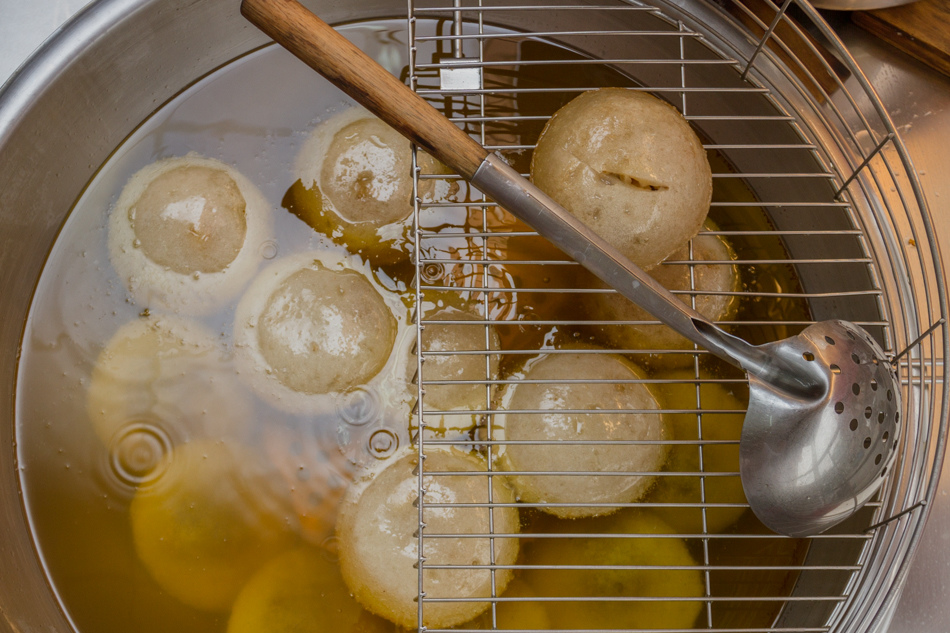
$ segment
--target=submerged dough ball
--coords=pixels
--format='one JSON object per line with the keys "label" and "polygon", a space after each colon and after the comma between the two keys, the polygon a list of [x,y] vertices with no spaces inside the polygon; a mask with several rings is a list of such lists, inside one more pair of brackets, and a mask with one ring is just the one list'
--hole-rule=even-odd
{"label": "submerged dough ball", "polygon": [[[417,455],[414,449],[390,460],[369,482],[350,489],[341,511],[337,527],[342,575],[353,595],[369,610],[405,628],[413,628],[417,625],[418,540],[415,535],[419,527]],[[463,504],[483,504],[489,501],[487,476],[465,475],[424,475],[423,480],[427,504],[460,504],[455,506],[424,509],[425,532],[436,534],[486,534],[490,532],[489,515],[491,511],[495,534],[519,532],[518,509],[512,508],[463,507]],[[519,550],[518,539],[460,538],[432,538],[425,542],[426,563],[432,565],[466,565],[513,565]],[[492,576],[488,569],[429,569],[424,572],[423,588],[429,598],[486,598],[491,596]],[[489,601],[461,602],[427,602],[424,611],[424,624],[430,628],[447,628],[470,620],[488,608]],[[430,449],[426,453],[425,472],[487,473],[487,463],[478,456],[453,449]],[[513,503],[513,495],[501,478],[491,477],[492,502]],[[510,570],[496,570],[494,577],[496,593],[503,592],[511,576]]]}
{"label": "submerged dough ball", "polygon": [[202,440],[183,444],[174,450],[168,467],[156,482],[137,491],[129,509],[136,554],[162,590],[187,605],[207,611],[226,611],[247,580],[263,563],[290,546],[293,540],[287,508],[268,481],[269,472],[258,468],[253,454],[238,445],[219,441]]}
{"label": "submerged dough ball", "polygon": [[253,274],[261,260],[260,245],[270,237],[272,219],[269,205],[254,185],[233,168],[219,161],[190,154],[184,157],[163,159],[137,172],[128,182],[111,212],[109,223],[109,250],[113,265],[138,302],[176,312],[202,314],[209,312],[237,293]]}
{"label": "submerged dough ball", "polygon": [[262,445],[267,461],[282,480],[284,490],[296,514],[303,539],[314,545],[322,545],[333,533],[339,506],[346,491],[352,482],[354,468],[323,430],[319,420],[308,419],[305,425],[270,425],[262,435]]}
{"label": "submerged dough ball", "polygon": [[393,630],[392,626],[366,612],[346,590],[337,564],[331,560],[331,553],[315,548],[306,547],[284,552],[259,569],[243,588],[236,599],[228,622],[227,633],[382,633]]}
{"label": "submerged dough ball", "polygon": [[[591,569],[527,569],[524,577],[540,596],[551,598],[561,597],[608,598],[603,601],[550,601],[544,603],[552,621],[560,629],[606,630],[617,629],[652,630],[690,630],[702,610],[705,591],[702,571],[695,569],[665,569],[661,567],[698,566],[683,539],[656,537],[613,538],[593,536],[597,534],[667,535],[674,531],[653,512],[637,509],[625,509],[611,516],[562,523],[556,528],[563,532],[592,534],[588,537],[538,539],[527,548],[525,564],[541,566],[595,566]],[[645,567],[638,569],[597,569],[596,566],[620,566]],[[644,598],[649,600],[610,600],[623,597]]]}
{"label": "submerged dough ball", "polygon": [[87,411],[96,433],[110,447],[135,437],[125,437],[137,429],[166,436],[175,443],[201,438],[220,438],[239,434],[247,427],[251,412],[249,400],[236,379],[231,361],[212,333],[198,323],[171,316],[152,316],[127,323],[118,330],[101,352],[93,369],[87,397]]}
{"label": "submerged dough ball", "polygon": [[642,92],[618,88],[605,88],[584,93],[556,112],[541,134],[532,158],[531,173],[533,182],[639,266],[649,268],[661,262],[698,232],[708,212],[712,193],[711,171],[702,144],[681,114],[669,104]]}
{"label": "submerged dough ball", "polygon": [[[731,263],[668,264],[664,262],[649,272],[662,286],[672,291],[693,292],[697,294],[677,294],[680,300],[691,306],[695,295],[695,310],[713,322],[731,320],[738,310],[737,292],[740,288],[740,278],[736,265]],[[609,344],[619,349],[648,350],[693,350],[693,344],[668,326],[660,324],[633,323],[622,325],[603,325],[598,327]],[[656,321],[656,317],[617,293],[588,295],[587,311],[591,319],[607,321]],[[702,235],[692,239],[692,262],[731,262],[736,259],[733,250],[721,236]],[[665,354],[652,360],[667,366],[680,366],[692,362],[693,356],[688,354]],[[669,261],[690,261],[690,252],[688,244],[669,257]],[[606,288],[604,284],[597,280],[597,287]]]}
{"label": "submerged dough ball", "polygon": [[[491,401],[484,384],[426,384],[431,381],[481,381],[497,379],[500,360],[500,355],[453,353],[462,352],[497,350],[500,345],[498,335],[492,327],[483,324],[441,323],[428,323],[422,332],[422,347],[424,358],[422,373],[425,390],[424,401],[426,410],[456,411],[469,411],[486,409]],[[476,416],[454,415],[434,413],[426,416],[428,426],[440,429],[468,429],[474,426]],[[453,308],[446,308],[426,317],[427,320],[444,321],[482,321],[480,316]]]}
{"label": "submerged dough ball", "polygon": [[[284,205],[314,229],[349,247],[352,251],[373,256],[376,260],[391,261],[407,256],[409,245],[407,234],[413,209],[412,155],[410,142],[392,128],[362,108],[354,107],[345,110],[320,123],[305,142],[297,158],[294,171],[296,180],[284,200]],[[453,188],[446,180],[420,178],[418,195],[424,200],[445,198]],[[417,160],[423,174],[438,174],[443,170],[436,160],[418,151]]]}
{"label": "submerged dough ball", "polygon": [[[594,382],[599,381],[638,381],[644,377],[630,362],[617,355],[600,353],[563,353],[539,356],[527,365],[519,379],[526,381],[551,381],[538,383],[519,382],[509,385],[502,394],[500,412],[494,415],[492,439],[508,441],[552,441],[556,444],[503,444],[498,452],[497,463],[502,470],[528,473],[509,478],[522,502],[578,503],[574,506],[548,506],[541,509],[558,516],[572,518],[611,513],[616,507],[584,506],[589,503],[628,503],[640,499],[653,483],[654,475],[544,475],[530,472],[656,472],[662,468],[668,453],[666,444],[622,444],[623,440],[669,442],[671,432],[652,392],[645,384],[637,382]],[[602,441],[607,444],[570,444],[578,441]],[[529,412],[504,413],[508,410]],[[570,411],[592,410],[588,413]]]}
{"label": "submerged dough ball", "polygon": [[[732,443],[703,445],[702,450],[702,473],[739,473],[739,444],[747,403],[739,395],[747,389],[743,386],[711,382],[712,376],[704,373],[700,374],[699,401],[698,405],[693,371],[676,371],[656,376],[672,382],[657,384],[656,392],[665,409],[693,410],[697,412],[670,414],[674,436],[677,441],[697,442],[693,444],[677,444],[672,447],[667,470],[674,473],[700,473],[699,422],[701,418],[703,441],[727,441]],[[701,484],[699,477],[679,476],[661,476],[650,496],[650,501],[665,503],[688,503],[699,504],[703,501],[714,504],[743,504],[742,507],[709,507],[705,509],[706,533],[720,533],[737,521],[744,512],[747,502],[739,475],[707,476]],[[656,511],[680,533],[695,534],[704,532],[702,508],[678,508],[668,507]],[[730,413],[714,413],[705,411],[724,411]]]}
{"label": "submerged dough ball", "polygon": [[531,630],[546,631],[552,629],[552,621],[548,614],[545,601],[536,600],[539,596],[535,590],[520,578],[514,578],[509,584],[505,591],[503,597],[507,600],[496,603],[494,615],[496,620],[493,627],[491,610],[487,610],[474,620],[466,624],[463,628],[472,628],[486,630]]}
{"label": "submerged dough ball", "polygon": [[258,393],[283,409],[293,412],[328,411],[326,395],[339,393],[369,384],[377,385],[387,377],[394,388],[398,382],[406,392],[404,371],[395,376],[396,356],[405,362],[405,354],[393,354],[405,347],[407,337],[406,310],[399,298],[379,285],[368,268],[354,258],[326,251],[304,253],[281,260],[267,268],[255,279],[238,306],[235,317],[235,344],[240,373]]}

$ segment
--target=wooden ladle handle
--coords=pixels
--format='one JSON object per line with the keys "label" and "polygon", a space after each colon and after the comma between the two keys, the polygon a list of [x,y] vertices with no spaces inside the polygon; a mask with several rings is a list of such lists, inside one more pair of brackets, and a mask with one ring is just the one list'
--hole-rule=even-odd
{"label": "wooden ladle handle", "polygon": [[375,61],[295,0],[243,0],[240,11],[249,21],[378,117],[465,178],[470,179],[488,154],[486,150]]}

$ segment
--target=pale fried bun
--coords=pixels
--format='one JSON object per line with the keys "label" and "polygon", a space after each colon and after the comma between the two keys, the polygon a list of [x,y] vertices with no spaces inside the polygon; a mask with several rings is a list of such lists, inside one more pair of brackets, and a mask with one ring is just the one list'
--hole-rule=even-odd
{"label": "pale fried bun", "polygon": [[[406,236],[414,206],[413,199],[412,155],[409,140],[361,107],[353,107],[342,111],[321,122],[312,132],[302,147],[294,166],[295,181],[284,201],[285,206],[313,228],[354,251],[379,261],[392,261],[407,255],[409,245]],[[452,187],[444,180],[420,179],[418,195],[423,199],[446,196]],[[416,158],[423,173],[432,174],[439,172],[438,163],[420,151]]]}
{"label": "pale fried bun", "polygon": [[262,260],[259,247],[270,238],[272,221],[271,208],[257,188],[234,168],[219,161],[190,154],[183,157],[163,159],[134,174],[124,188],[111,212],[109,220],[109,247],[111,263],[136,301],[149,307],[188,314],[206,314],[235,295],[251,278]]}
{"label": "pale fried bun", "polygon": [[[624,358],[613,354],[572,352],[542,355],[530,361],[518,377],[520,381],[506,386],[500,399],[499,413],[494,415],[492,440],[504,442],[498,452],[497,464],[502,470],[524,473],[511,476],[510,480],[521,501],[566,504],[542,507],[548,513],[569,518],[607,514],[616,510],[616,506],[587,504],[613,504],[634,502],[646,493],[656,477],[648,474],[617,475],[608,473],[648,473],[660,471],[666,459],[669,447],[661,442],[672,440],[672,434],[652,392],[644,383],[641,371]],[[548,472],[585,473],[577,475],[552,475]],[[625,441],[650,441],[658,443],[629,444]],[[550,442],[541,445],[519,442]],[[599,442],[579,445],[575,442]]]}
{"label": "pale fried bun", "polygon": [[92,372],[87,398],[87,411],[97,435],[108,445],[114,445],[136,429],[146,429],[168,437],[173,443],[202,438],[236,437],[247,427],[251,416],[251,405],[236,376],[230,359],[213,334],[197,322],[166,315],[153,316],[128,322],[116,332],[99,355]]}
{"label": "pale fried bun", "polygon": [[681,114],[669,104],[642,92],[618,88],[606,88],[583,93],[556,112],[541,134],[532,158],[531,173],[533,182],[639,266],[649,268],[661,262],[698,232],[708,212],[711,199],[711,171],[702,144]]}
{"label": "pale fried bun", "polygon": [[[473,427],[477,416],[452,414],[455,412],[487,409],[490,400],[489,388],[484,384],[474,384],[467,381],[483,381],[497,379],[500,359],[498,354],[489,354],[489,350],[497,350],[500,345],[498,335],[492,327],[481,324],[481,318],[474,314],[453,308],[445,308],[427,316],[426,320],[440,322],[426,324],[422,332],[422,348],[424,359],[422,370],[425,409],[434,412],[425,416],[429,428],[446,429],[467,429]],[[456,323],[456,321],[479,321],[479,323]],[[443,382],[448,384],[428,384],[433,382]]]}
{"label": "pale fried bun", "polygon": [[[671,475],[661,477],[649,500],[666,503],[695,504],[696,507],[666,507],[656,511],[679,532],[686,534],[722,532],[736,522],[745,511],[747,502],[739,475],[739,443],[747,405],[747,387],[743,384],[717,383],[712,375],[701,373],[698,397],[693,370],[681,370],[657,375],[659,379],[671,381],[657,385],[656,391],[664,408],[686,411],[670,415],[675,440],[691,443],[674,445],[667,465]],[[701,481],[699,476],[688,476],[684,473],[712,473]],[[718,505],[702,508],[701,503]]]}
{"label": "pale fried bun", "polygon": [[276,406],[290,412],[325,412],[341,403],[333,395],[364,387],[378,391],[381,399],[388,403],[406,402],[408,395],[405,367],[410,330],[406,327],[407,311],[399,297],[383,288],[375,279],[368,267],[357,258],[328,251],[313,251],[278,260],[259,274],[240,302],[235,315],[234,338],[240,376],[260,395]]}
{"label": "pale fried bun", "polygon": [[137,490],[129,508],[129,516],[136,553],[152,577],[165,593],[192,607],[209,611],[227,611],[243,586],[261,565],[294,543],[293,522],[284,499],[280,498],[271,484],[272,472],[258,462],[254,453],[239,444],[220,441],[201,440],[179,445],[172,453],[168,467],[154,483]]}
{"label": "pale fried bun", "polygon": [[[668,258],[670,262],[695,261],[693,265],[682,263],[663,263],[653,268],[649,273],[668,290],[684,293],[676,296],[692,308],[695,297],[695,310],[713,322],[728,320],[735,316],[738,307],[737,292],[740,288],[740,279],[736,265],[731,262],[736,258],[733,250],[720,235],[701,235],[692,239],[692,261],[688,244]],[[693,344],[668,326],[656,323],[656,317],[618,293],[588,295],[587,311],[592,320],[645,322],[598,326],[608,343],[619,349],[646,350],[692,350]],[[693,361],[690,354],[665,354],[653,361],[668,366],[683,365]],[[596,284],[600,287],[607,287],[598,280]]]}
{"label": "pale fried bun", "polygon": [[328,551],[311,547],[304,547],[285,552],[271,560],[257,571],[238,594],[228,621],[227,633],[394,633],[392,625],[364,611],[344,588],[338,567]]}
{"label": "pale fried bun", "polygon": [[705,590],[703,571],[696,569],[698,562],[683,539],[668,537],[675,531],[658,516],[649,510],[635,508],[623,510],[611,516],[560,523],[554,531],[591,536],[538,539],[527,548],[525,563],[530,566],[524,576],[539,595],[548,599],[544,604],[553,623],[561,629],[604,630],[691,630],[703,609]]}
{"label": "pale fried bun", "polygon": [[[342,575],[353,595],[370,611],[406,628],[417,626],[418,559],[419,497],[418,456],[414,448],[392,459],[368,481],[352,488],[344,501],[337,527]],[[452,449],[428,448],[424,465],[424,474],[425,504],[459,504],[423,509],[424,533],[457,536],[431,538],[425,541],[425,565],[512,565],[520,549],[516,538],[464,537],[468,534],[511,534],[519,531],[519,513],[514,507],[489,508],[464,504],[513,503],[513,495],[500,477],[487,478],[487,462],[479,456]],[[423,589],[427,598],[453,598],[459,602],[427,602],[424,607],[424,625],[430,628],[447,628],[469,621],[491,606],[487,600],[468,602],[463,600],[491,598],[492,594],[492,574],[488,569],[450,568],[424,570]],[[511,576],[510,570],[497,570],[494,574],[495,594],[502,594]]]}

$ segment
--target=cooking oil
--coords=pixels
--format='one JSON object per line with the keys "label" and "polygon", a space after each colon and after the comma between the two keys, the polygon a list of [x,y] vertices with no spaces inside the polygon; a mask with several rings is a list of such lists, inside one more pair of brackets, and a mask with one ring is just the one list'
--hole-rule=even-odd
{"label": "cooking oil", "polygon": [[[135,171],[161,158],[193,152],[225,161],[256,183],[275,211],[275,233],[257,246],[264,263],[308,250],[346,250],[346,244],[310,229],[290,193],[295,185],[290,167],[307,133],[320,121],[353,104],[349,99],[275,45],[251,53],[202,78],[155,112],[116,151],[77,202],[50,257],[36,293],[25,332],[17,390],[17,435],[21,485],[36,544],[54,589],[78,631],[86,632],[226,631],[228,623],[227,599],[183,599],[168,591],[136,547],[130,511],[137,494],[160,481],[176,448],[200,441],[176,436],[157,415],[132,418],[119,435],[105,442],[96,435],[87,413],[87,391],[99,354],[122,324],[156,317],[153,307],[134,300],[110,266],[106,237],[108,212],[123,185]],[[588,326],[582,298],[592,288],[581,269],[503,210],[483,201],[478,192],[453,179],[458,188],[454,205],[425,204],[419,211],[420,251],[418,287],[425,306],[464,305],[495,322],[504,376],[535,352],[578,344],[602,344]],[[366,463],[387,458],[411,442],[409,422],[402,431],[377,423],[380,394],[358,390],[343,394],[338,412],[309,416],[286,413],[250,396],[246,409],[253,423],[235,434],[244,468],[228,486],[212,480],[196,488],[182,516],[198,525],[232,489],[266,506],[242,516],[247,528],[276,534],[267,541],[290,548],[304,542],[334,557],[333,513],[349,482]],[[516,168],[527,172],[532,145],[548,117],[586,86],[636,86],[632,78],[605,66],[518,65],[518,60],[576,59],[576,53],[538,41],[498,38],[485,48],[485,58],[512,62],[484,70],[484,85],[499,90],[484,97],[443,97],[435,103],[450,116],[528,116],[464,125],[465,129],[501,151]],[[807,303],[770,294],[802,291],[791,265],[755,264],[756,260],[789,259],[764,210],[743,204],[757,201],[722,153],[709,151],[715,175],[712,218],[731,243],[740,263],[743,294],[738,318],[727,327],[757,344],[791,335],[809,316]],[[711,595],[737,597],[735,604],[703,603],[713,627],[768,627],[782,603],[741,601],[741,596],[789,594],[796,572],[769,568],[801,564],[805,543],[786,539],[711,539],[707,550],[701,538],[689,538],[686,545],[699,564],[761,566],[761,571],[710,573]],[[342,32],[394,73],[406,77],[406,36],[402,20],[348,25]],[[411,298],[417,283],[415,268],[405,261],[379,263],[375,272],[380,285]],[[233,352],[231,335],[236,299],[200,321],[225,353]],[[522,511],[525,537],[551,528],[552,518],[532,510]],[[471,423],[458,431],[435,436],[471,443],[478,438]],[[761,529],[748,511],[731,530],[737,534]],[[703,355],[696,360],[724,377],[737,377],[726,367]],[[505,94],[512,87],[560,87],[558,92]],[[444,23],[420,23],[419,29],[439,32]],[[648,366],[658,360],[633,353],[630,358]],[[419,87],[427,87],[434,77],[422,75]],[[208,447],[200,460],[222,451]],[[448,54],[440,45],[433,57]],[[531,589],[518,590],[530,601]],[[484,617],[471,628],[485,627]]]}

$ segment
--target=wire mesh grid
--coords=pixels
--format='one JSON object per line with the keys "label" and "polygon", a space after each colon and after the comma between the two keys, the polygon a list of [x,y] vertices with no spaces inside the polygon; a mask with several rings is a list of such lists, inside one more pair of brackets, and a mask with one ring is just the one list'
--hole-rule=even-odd
{"label": "wire mesh grid", "polygon": [[[940,469],[946,434],[947,389],[942,369],[948,346],[944,286],[929,215],[907,153],[867,81],[814,9],[789,2],[702,3],[550,2],[531,4],[409,0],[409,84],[480,141],[527,175],[538,134],[555,111],[583,91],[612,86],[649,92],[679,109],[703,141],[714,175],[710,221],[688,245],[655,269],[677,270],[685,285],[672,291],[701,311],[713,297],[728,305],[718,323],[757,344],[792,335],[819,319],[844,318],[868,328],[895,361],[904,389],[899,458],[877,500],[829,533],[802,540],[774,536],[756,521],[738,487],[738,434],[747,397],[744,379],[704,351],[663,336],[652,316],[611,308],[611,292],[455,175],[417,167],[415,241],[418,405],[413,431],[419,454],[419,627],[442,628],[426,614],[458,604],[491,603],[473,627],[507,629],[785,631],[868,630],[883,622],[913,552]],[[484,471],[466,472],[431,466],[433,451],[474,451],[486,457]],[[650,426],[663,416],[668,435],[586,435],[578,429],[612,424]],[[465,476],[485,480],[484,497],[459,501],[431,492]],[[459,188],[452,203],[426,202],[422,192],[435,179]],[[445,554],[467,539],[484,543],[483,557],[463,562]],[[702,278],[714,270],[734,271],[739,283],[711,289]],[[488,592],[464,596],[445,587],[481,576]],[[632,404],[626,393],[647,385],[657,405]],[[520,512],[520,531],[497,530],[511,511]],[[646,488],[620,501],[600,489]],[[703,240],[726,243],[717,256],[699,252]],[[573,433],[543,435],[544,427],[573,424]],[[635,461],[661,446],[666,461]],[[537,433],[517,436],[515,422]],[[439,523],[437,515],[469,518]]]}

